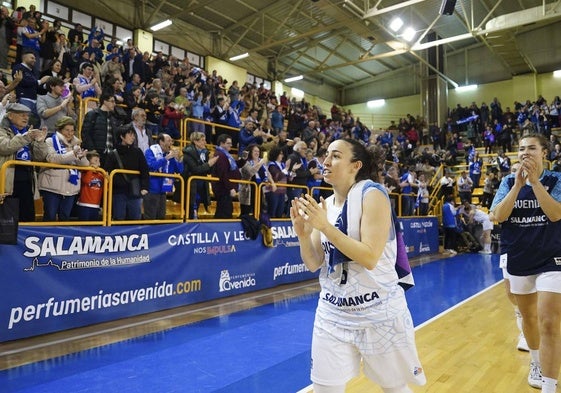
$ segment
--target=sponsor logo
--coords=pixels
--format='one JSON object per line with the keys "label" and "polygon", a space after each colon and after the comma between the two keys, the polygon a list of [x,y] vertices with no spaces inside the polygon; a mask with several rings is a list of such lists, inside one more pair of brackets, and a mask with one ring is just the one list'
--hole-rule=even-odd
{"label": "sponsor logo", "polygon": [[425,244],[421,242],[419,245],[419,252],[427,252],[431,251],[429,243]]}
{"label": "sponsor logo", "polygon": [[145,250],[149,249],[147,234],[133,234],[131,235],[97,236],[73,237],[67,238],[62,236],[56,237],[48,236],[43,239],[32,236],[26,238],[25,245],[27,249],[23,255],[30,258],[37,257],[44,257],[95,254],[101,254],[121,252],[132,252]]}
{"label": "sponsor logo", "polygon": [[220,242],[219,237],[216,232],[210,233],[202,232],[194,232],[196,233],[191,233],[175,235],[171,235],[168,239],[168,243],[172,246],[191,245],[195,245],[214,244]]}
{"label": "sponsor logo", "polygon": [[[151,262],[149,253],[148,234],[133,234],[131,235],[97,236],[73,237],[55,236],[48,236],[42,239],[34,236],[27,237],[25,241],[26,250],[23,255],[32,259],[31,265],[23,270],[29,272],[41,267],[53,267],[60,271],[99,268],[110,266],[131,265]],[[112,253],[127,253],[123,256],[111,256]],[[45,258],[46,262],[41,262],[41,258]]]}
{"label": "sponsor logo", "polygon": [[341,307],[354,307],[365,304],[374,302],[377,299],[379,299],[379,295],[375,291],[373,292],[359,295],[350,297],[338,297],[327,292],[322,299],[336,306]]}
{"label": "sponsor logo", "polygon": [[275,247],[281,246],[290,247],[299,247],[299,243],[296,235],[292,226],[285,226],[287,227],[281,226],[273,226],[271,229]]}
{"label": "sponsor logo", "polygon": [[250,273],[239,275],[230,276],[229,270],[222,270],[221,273],[219,283],[219,292],[222,292],[246,288],[256,286],[255,273]]}
{"label": "sponsor logo", "polygon": [[193,253],[196,254],[202,254],[215,255],[220,254],[235,253],[236,251],[236,246],[232,244],[228,245],[208,246],[196,247],[193,249]]}
{"label": "sponsor logo", "polygon": [[298,264],[289,264],[288,261],[285,265],[277,267],[274,268],[273,279],[274,280],[275,280],[279,277],[286,275],[298,274],[299,273],[310,272],[307,268],[304,263]]}

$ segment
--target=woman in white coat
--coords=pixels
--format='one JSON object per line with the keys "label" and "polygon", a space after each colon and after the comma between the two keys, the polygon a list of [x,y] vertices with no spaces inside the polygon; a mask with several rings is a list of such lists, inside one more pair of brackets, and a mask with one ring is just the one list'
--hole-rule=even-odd
{"label": "woman in white coat", "polygon": [[[43,215],[43,221],[66,221],[70,220],[70,215],[80,189],[80,171],[76,169],[52,169],[42,168],[39,177],[39,188],[43,201],[44,212]],[[75,120],[66,116],[59,119],[55,126],[57,131],[52,136],[47,138],[46,142],[48,146],[47,162],[59,164],[79,166],[88,166],[89,164],[86,158],[86,151],[80,148],[81,141],[75,135]]]}

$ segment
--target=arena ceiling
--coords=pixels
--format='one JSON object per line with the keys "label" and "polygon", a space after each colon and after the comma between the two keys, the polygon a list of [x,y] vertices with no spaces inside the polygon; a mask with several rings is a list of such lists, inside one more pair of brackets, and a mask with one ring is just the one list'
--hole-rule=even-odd
{"label": "arena ceiling", "polygon": [[[210,55],[224,59],[246,52],[251,56],[237,63],[255,74],[278,80],[297,75],[302,75],[335,88],[358,86],[384,75],[420,63],[426,63],[426,50],[437,45],[449,54],[477,46],[486,48],[489,54],[500,61],[511,76],[534,72],[548,72],[558,68],[561,57],[558,33],[548,44],[553,50],[551,56],[545,56],[532,45],[520,46],[518,38],[523,34],[549,28],[556,23],[561,29],[561,0],[457,0],[452,15],[440,15],[442,0],[209,0],[120,0],[116,2],[101,0],[94,2],[62,0],[58,2],[70,7],[85,8],[91,7],[106,18],[125,27],[146,29],[157,22],[168,18],[175,22],[172,26],[154,33],[154,37],[169,43],[184,43],[184,48],[203,55]],[[394,33],[389,26],[394,17],[400,17],[405,25],[414,28],[415,36],[411,42],[405,41],[402,32]],[[437,34],[436,42],[427,42],[430,32]],[[261,58],[261,62],[254,61],[255,56]]]}

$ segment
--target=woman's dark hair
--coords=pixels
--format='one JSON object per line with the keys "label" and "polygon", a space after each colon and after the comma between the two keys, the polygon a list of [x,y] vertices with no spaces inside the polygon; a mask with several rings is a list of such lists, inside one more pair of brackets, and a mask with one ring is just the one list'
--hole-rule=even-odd
{"label": "woman's dark hair", "polygon": [[[356,140],[352,139],[344,139],[339,139],[351,145],[352,157],[351,162],[355,162],[358,161],[362,162],[362,166],[359,170],[356,176],[355,180],[358,181],[372,179],[373,167],[376,171],[379,166],[377,162],[375,164],[374,160],[375,158],[373,153],[368,150],[365,146]],[[375,178],[377,179],[377,174]]]}
{"label": "woman's dark hair", "polygon": [[249,145],[244,149],[249,153],[249,156],[247,157],[251,157],[251,154],[254,148],[256,147],[260,148],[259,149],[261,153],[261,149],[258,144],[254,143],[253,143]]}
{"label": "woman's dark hair", "polygon": [[277,146],[273,146],[275,147],[272,147],[268,154],[269,161],[272,162],[276,161],[281,153],[283,153],[282,149]]}

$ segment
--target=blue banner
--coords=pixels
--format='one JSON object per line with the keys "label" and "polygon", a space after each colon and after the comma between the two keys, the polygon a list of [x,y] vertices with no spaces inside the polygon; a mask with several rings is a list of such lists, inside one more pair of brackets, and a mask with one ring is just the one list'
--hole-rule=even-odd
{"label": "blue banner", "polygon": [[255,241],[245,238],[240,222],[212,223],[101,227],[20,227],[17,246],[0,246],[2,270],[0,284],[5,297],[0,306],[0,341],[6,341],[93,324],[268,288],[283,284],[312,279],[318,275],[308,271],[300,258],[298,243],[290,222],[275,222],[273,228],[274,248],[263,247],[261,235]]}
{"label": "blue banner", "polygon": [[[240,222],[210,223],[101,227],[20,227],[17,246],[0,245],[0,257],[2,268],[0,283],[4,296],[0,306],[0,342],[12,340],[104,322],[161,310],[245,293],[315,278],[319,273],[311,273],[301,261],[298,241],[290,222],[274,222],[272,227],[274,247],[268,248],[263,245],[261,234],[256,240],[246,239]],[[436,218],[401,218],[409,258],[424,253],[438,252],[438,223]]]}
{"label": "blue banner", "polygon": [[404,240],[406,245],[408,258],[412,258],[424,254],[439,253],[438,228],[439,228],[438,219],[435,217],[416,217],[414,218],[399,218],[400,223],[404,234]]}

